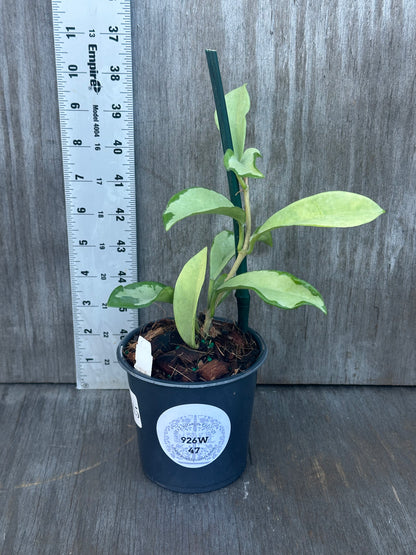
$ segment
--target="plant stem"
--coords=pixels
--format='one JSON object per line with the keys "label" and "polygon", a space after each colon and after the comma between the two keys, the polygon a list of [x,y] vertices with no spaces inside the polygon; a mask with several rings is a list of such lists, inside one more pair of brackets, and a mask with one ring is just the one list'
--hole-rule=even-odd
{"label": "plant stem", "polygon": [[237,253],[242,249],[244,242],[244,226],[242,223],[238,223],[239,233],[239,239],[238,244],[236,249]]}
{"label": "plant stem", "polygon": [[249,247],[251,232],[252,223],[251,218],[251,210],[250,203],[248,182],[248,178],[245,178],[244,182],[245,186],[243,190],[244,208],[246,216],[245,231],[243,244],[241,249],[239,249],[237,257],[234,263],[225,280],[226,281],[230,279],[235,276],[238,269],[245,257],[247,256]]}
{"label": "plant stem", "polygon": [[[248,181],[248,177],[243,180],[238,175],[238,180],[242,187],[244,202],[244,208],[246,216],[245,227],[244,229],[240,224],[240,233],[239,244],[237,248],[238,253],[235,261],[224,281],[225,282],[235,276],[239,267],[247,255],[249,250],[252,225]],[[208,336],[214,314],[217,307],[226,293],[220,293],[216,298],[205,314],[205,320],[202,328],[201,329],[201,335],[204,337]]]}

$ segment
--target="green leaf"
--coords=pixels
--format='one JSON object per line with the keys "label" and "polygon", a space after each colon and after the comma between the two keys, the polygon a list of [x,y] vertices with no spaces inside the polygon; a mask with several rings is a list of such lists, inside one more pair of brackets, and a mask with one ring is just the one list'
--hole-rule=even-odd
{"label": "green leaf", "polygon": [[[250,108],[250,98],[245,84],[231,91],[225,95],[225,99],[230,127],[234,151],[239,161],[243,156],[246,133],[246,115]],[[219,128],[217,113],[215,111],[215,121],[218,128]]]}
{"label": "green leaf", "polygon": [[207,257],[207,246],[188,261],[184,266],[177,279],[174,292],[173,305],[174,316],[177,329],[181,337],[187,344],[193,348],[197,348],[195,337],[196,314],[198,302],[206,271]]}
{"label": "green leaf", "polygon": [[236,289],[249,289],[254,291],[267,303],[285,309],[293,309],[303,305],[311,305],[316,307],[326,314],[326,308],[322,297],[318,291],[311,285],[304,281],[286,272],[264,270],[244,273],[236,276],[228,280],[217,289],[218,292]]}
{"label": "green leaf", "polygon": [[[224,283],[227,276],[228,275],[224,273],[219,276],[215,281],[213,285],[213,296],[217,297],[217,292],[219,287]],[[216,307],[214,308],[217,308],[228,296],[231,292],[233,290],[227,290],[229,291],[225,291],[223,296]]]}
{"label": "green leaf", "polygon": [[157,282],[150,281],[133,283],[125,286],[119,286],[112,291],[108,300],[107,304],[109,307],[137,309],[146,307],[155,302],[164,302],[173,303],[173,288]]}
{"label": "green leaf", "polygon": [[278,228],[292,225],[324,227],[353,227],[370,222],[385,212],[376,203],[367,197],[354,193],[342,191],[331,191],[317,194],[297,201],[287,206],[273,215],[261,226],[255,232],[251,239],[251,245],[258,240],[262,233]]}
{"label": "green leaf", "polygon": [[240,223],[244,223],[245,219],[245,213],[243,209],[239,207],[235,207],[226,197],[215,191],[199,187],[182,190],[176,194],[170,199],[163,215],[163,219],[166,230],[168,230],[177,222],[186,217],[198,214],[219,214],[229,216]]}
{"label": "green leaf", "polygon": [[228,274],[224,273],[221,274],[215,279],[209,281],[208,300],[208,306],[211,310],[211,315],[214,316],[215,310],[219,304],[221,304],[225,298],[229,295],[230,291],[225,292],[219,303],[215,307],[215,301],[218,295],[217,290],[219,286],[223,284]]}
{"label": "green leaf", "polygon": [[233,171],[236,175],[241,177],[262,178],[265,176],[256,168],[255,163],[256,158],[262,157],[261,153],[256,148],[249,148],[244,153],[240,161],[231,149],[227,150],[224,156],[224,164],[227,171]]}
{"label": "green leaf", "polygon": [[222,271],[235,254],[236,251],[234,234],[231,232],[226,230],[219,233],[214,239],[211,249],[209,259],[209,277],[208,300],[208,306],[211,303],[212,297],[215,292],[218,285],[223,282],[227,274],[220,275]]}
{"label": "green leaf", "polygon": [[270,231],[267,231],[263,233],[257,238],[257,242],[258,241],[262,242],[271,247],[273,246],[273,240],[272,235]]}
{"label": "green leaf", "polygon": [[234,234],[231,232],[226,230],[221,232],[215,237],[210,251],[209,266],[209,276],[210,280],[215,280],[235,254],[235,243]]}

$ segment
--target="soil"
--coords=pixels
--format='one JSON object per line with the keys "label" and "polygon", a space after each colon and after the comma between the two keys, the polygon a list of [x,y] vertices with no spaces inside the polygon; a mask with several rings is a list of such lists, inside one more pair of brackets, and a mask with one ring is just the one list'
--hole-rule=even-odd
{"label": "soil", "polygon": [[[141,335],[151,343],[153,360],[152,377],[164,380],[187,382],[193,382],[210,381],[234,375],[244,371],[256,361],[260,353],[259,347],[251,334],[242,332],[235,324],[214,320],[210,332],[210,337],[205,340],[199,338],[199,349],[197,350],[191,348],[184,343],[176,329],[174,321],[170,319],[164,319],[151,323],[143,329]],[[135,352],[138,335],[127,344],[124,354],[129,363],[134,367],[135,361]]]}

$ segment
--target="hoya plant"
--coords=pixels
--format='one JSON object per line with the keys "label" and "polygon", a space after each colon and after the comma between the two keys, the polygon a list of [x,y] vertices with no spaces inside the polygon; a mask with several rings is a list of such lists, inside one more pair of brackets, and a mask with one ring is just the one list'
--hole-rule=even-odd
{"label": "hoya plant", "polygon": [[[332,191],[319,193],[299,200],[277,211],[258,227],[253,228],[249,179],[261,179],[265,176],[256,168],[256,159],[262,156],[257,148],[245,149],[246,129],[246,116],[250,107],[250,99],[247,89],[244,85],[227,93],[225,98],[234,150],[227,149],[224,156],[225,169],[236,174],[242,199],[242,208],[236,206],[221,193],[202,187],[191,187],[176,193],[169,201],[163,215],[163,220],[166,231],[178,222],[187,217],[204,214],[218,214],[236,221],[238,225],[238,243],[236,248],[234,233],[227,230],[222,231],[215,237],[209,251],[206,246],[186,262],[177,279],[174,287],[153,281],[145,281],[117,287],[112,291],[107,304],[112,307],[136,309],[144,308],[155,302],[172,302],[176,327],[184,342],[193,348],[198,348],[198,338],[206,339],[209,335],[216,309],[231,291],[239,289],[253,290],[265,303],[284,309],[292,309],[305,305],[311,305],[326,313],[326,308],[321,294],[310,284],[286,272],[277,270],[257,270],[236,274],[245,257],[253,253],[259,241],[272,246],[272,230],[288,226],[353,227],[370,222],[384,212],[373,200],[361,195],[344,191]],[[209,279],[207,296],[202,322],[196,317],[200,295],[207,274]],[[215,120],[218,128],[218,118],[215,112]]]}

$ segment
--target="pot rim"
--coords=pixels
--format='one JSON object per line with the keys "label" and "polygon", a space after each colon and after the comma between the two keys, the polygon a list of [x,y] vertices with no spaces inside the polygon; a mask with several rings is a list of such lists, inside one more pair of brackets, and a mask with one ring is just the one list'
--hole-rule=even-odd
{"label": "pot rim", "polygon": [[[119,363],[125,371],[133,377],[161,387],[170,387],[178,389],[190,389],[213,387],[217,387],[235,382],[257,371],[266,359],[268,351],[266,344],[260,334],[251,328],[248,328],[248,332],[253,336],[260,349],[260,354],[256,361],[247,369],[233,376],[226,377],[207,382],[171,382],[167,380],[163,380],[149,376],[139,372],[133,367],[129,363],[123,354],[123,349],[127,343],[145,327],[149,324],[146,323],[129,332],[119,343],[117,349],[117,358]],[[216,318],[216,320],[227,322],[232,321],[222,318]],[[154,320],[156,323],[158,320]]]}

